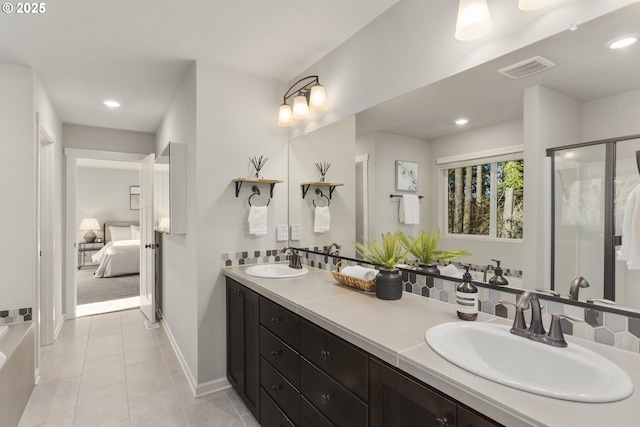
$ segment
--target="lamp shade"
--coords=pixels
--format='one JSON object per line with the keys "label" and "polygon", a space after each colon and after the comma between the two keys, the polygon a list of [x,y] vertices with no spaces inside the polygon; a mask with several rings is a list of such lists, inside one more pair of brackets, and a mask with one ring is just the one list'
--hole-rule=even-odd
{"label": "lamp shade", "polygon": [[165,231],[169,231],[170,227],[170,218],[168,217],[161,217],[158,224],[158,228],[161,230]]}
{"label": "lamp shade", "polygon": [[311,112],[320,111],[325,111],[327,108],[327,103],[324,86],[317,84],[311,88],[309,102],[309,109]]}
{"label": "lamp shade", "polygon": [[519,6],[518,4],[519,9],[525,11],[529,11],[539,9],[547,6],[556,1],[557,0],[519,0]]}
{"label": "lamp shade", "polygon": [[100,230],[100,226],[98,220],[95,218],[83,218],[78,229],[86,232],[84,236],[84,240],[89,243],[94,242],[97,236],[93,230]]}
{"label": "lamp shade", "polygon": [[280,106],[279,110],[278,123],[279,126],[292,126],[293,124],[292,111],[291,106],[285,103],[284,103]]}
{"label": "lamp shade", "polygon": [[292,114],[293,119],[304,119],[309,118],[309,107],[305,96],[299,93],[294,99]]}
{"label": "lamp shade", "polygon": [[466,41],[473,40],[483,36],[489,32],[492,28],[492,24],[486,0],[459,0],[459,5],[455,36],[457,40]]}
{"label": "lamp shade", "polygon": [[80,224],[79,229],[79,230],[83,231],[90,230],[100,230],[100,226],[98,220],[95,218],[83,218],[83,219]]}

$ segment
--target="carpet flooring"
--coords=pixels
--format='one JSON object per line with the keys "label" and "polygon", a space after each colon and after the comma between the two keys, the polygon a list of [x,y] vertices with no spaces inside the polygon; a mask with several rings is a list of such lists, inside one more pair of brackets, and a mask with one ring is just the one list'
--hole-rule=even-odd
{"label": "carpet flooring", "polygon": [[79,305],[125,298],[139,295],[139,274],[130,275],[106,278],[94,278],[92,274],[96,271],[97,267],[84,267],[77,271],[77,304]]}

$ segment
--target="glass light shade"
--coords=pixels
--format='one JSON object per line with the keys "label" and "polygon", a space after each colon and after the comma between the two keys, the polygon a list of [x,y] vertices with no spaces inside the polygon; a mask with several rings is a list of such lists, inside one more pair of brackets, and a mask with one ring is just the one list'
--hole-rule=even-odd
{"label": "glass light shade", "polygon": [[519,9],[525,11],[529,11],[539,9],[547,6],[556,1],[557,0],[519,0],[519,6],[518,4]]}
{"label": "glass light shade", "polygon": [[488,33],[492,28],[492,24],[486,0],[460,0],[459,5],[455,36],[457,40],[466,41],[477,39]]}
{"label": "glass light shade", "polygon": [[309,110],[313,112],[318,111],[323,111],[327,109],[327,102],[324,88],[321,84],[317,84],[311,88],[310,94],[309,105]]}
{"label": "glass light shade", "polygon": [[81,222],[79,228],[79,230],[84,230],[82,231],[91,230],[100,230],[100,226],[98,220],[95,218],[84,218]]}
{"label": "glass light shade", "polygon": [[309,117],[309,107],[307,103],[306,97],[303,95],[299,95],[294,98],[292,114],[293,119],[305,119]]}
{"label": "glass light shade", "polygon": [[292,111],[291,106],[285,103],[284,103],[280,106],[279,110],[278,123],[279,126],[292,126],[293,124]]}

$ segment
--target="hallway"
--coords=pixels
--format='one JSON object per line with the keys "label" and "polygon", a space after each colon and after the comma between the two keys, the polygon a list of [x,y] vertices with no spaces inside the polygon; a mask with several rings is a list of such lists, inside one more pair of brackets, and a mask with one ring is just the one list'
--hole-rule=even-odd
{"label": "hallway", "polygon": [[42,349],[43,366],[39,384],[35,387],[19,427],[50,426],[62,427],[129,426],[207,426],[252,427],[258,425],[233,390],[229,389],[198,398],[194,398],[187,381],[163,328],[151,330],[145,329],[143,316],[138,309],[73,319],[66,321],[55,343]]}

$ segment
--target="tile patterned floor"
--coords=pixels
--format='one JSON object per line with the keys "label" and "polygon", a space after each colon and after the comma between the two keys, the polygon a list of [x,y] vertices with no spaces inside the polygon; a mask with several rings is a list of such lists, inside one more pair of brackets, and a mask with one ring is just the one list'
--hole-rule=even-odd
{"label": "tile patterned floor", "polygon": [[194,397],[165,332],[162,328],[151,330],[145,329],[143,316],[138,309],[67,320],[56,342],[42,350],[43,365],[40,382],[34,390],[18,427],[95,427],[99,426],[120,427],[154,426],[187,427],[213,426],[236,427],[253,427],[258,425],[234,391],[230,389],[197,398]]}

